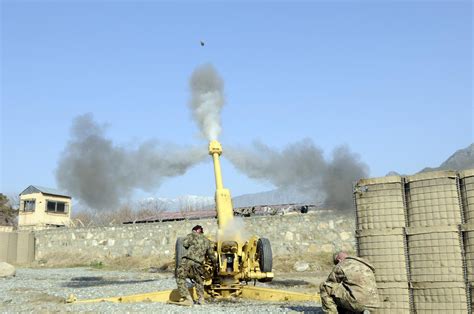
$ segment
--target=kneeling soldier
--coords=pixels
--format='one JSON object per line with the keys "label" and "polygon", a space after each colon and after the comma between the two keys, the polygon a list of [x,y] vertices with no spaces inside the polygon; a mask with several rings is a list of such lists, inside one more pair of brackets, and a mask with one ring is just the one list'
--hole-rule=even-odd
{"label": "kneeling soldier", "polygon": [[368,262],[362,258],[349,256],[344,252],[339,252],[334,257],[334,261],[335,265],[326,282],[320,284],[320,293],[323,312],[328,313],[370,313],[370,310],[378,307],[378,296],[374,272],[374,267]]}

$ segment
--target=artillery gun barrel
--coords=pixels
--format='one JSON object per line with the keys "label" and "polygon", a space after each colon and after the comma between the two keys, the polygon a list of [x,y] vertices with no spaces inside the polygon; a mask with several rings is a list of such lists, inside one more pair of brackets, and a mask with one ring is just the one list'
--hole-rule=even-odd
{"label": "artillery gun barrel", "polygon": [[222,146],[218,141],[214,140],[209,143],[209,153],[213,159],[215,176],[216,190],[215,199],[219,230],[219,236],[222,236],[225,231],[226,227],[233,219],[233,209],[231,195],[229,190],[223,187],[223,183],[220,162],[219,157],[222,153]]}

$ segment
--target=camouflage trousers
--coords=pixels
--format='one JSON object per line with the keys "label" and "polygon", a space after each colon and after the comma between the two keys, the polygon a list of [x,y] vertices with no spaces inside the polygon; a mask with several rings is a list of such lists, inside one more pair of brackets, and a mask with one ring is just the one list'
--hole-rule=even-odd
{"label": "camouflage trousers", "polygon": [[203,281],[204,267],[200,264],[191,260],[184,258],[182,258],[181,262],[177,269],[176,278],[177,286],[181,297],[185,297],[190,296],[186,283],[186,278],[189,278],[194,284],[199,299],[204,298],[204,292]]}
{"label": "camouflage trousers", "polygon": [[361,313],[364,311],[365,307],[356,301],[350,293],[341,283],[329,282],[325,282],[320,285],[320,293],[322,308],[325,313],[335,314],[340,313]]}

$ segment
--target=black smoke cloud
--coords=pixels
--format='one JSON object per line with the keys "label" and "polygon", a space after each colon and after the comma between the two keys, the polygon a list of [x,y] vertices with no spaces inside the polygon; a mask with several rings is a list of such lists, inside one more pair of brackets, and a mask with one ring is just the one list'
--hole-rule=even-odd
{"label": "black smoke cloud", "polygon": [[152,191],[159,187],[164,179],[181,175],[194,165],[204,160],[207,156],[206,149],[190,148],[181,148],[171,145],[161,145],[155,140],[148,141],[131,148],[116,145],[109,139],[105,137],[105,128],[94,121],[91,114],[86,114],[77,117],[74,121],[71,130],[71,137],[60,158],[56,172],[56,179],[59,187],[79,199],[88,206],[95,209],[113,209],[120,205],[121,201],[129,197],[136,188],[146,191]]}
{"label": "black smoke cloud", "polygon": [[335,149],[330,160],[325,160],[323,151],[310,140],[306,139],[289,145],[280,151],[272,148],[260,142],[255,142],[250,148],[228,148],[225,153],[225,157],[231,161],[236,168],[251,178],[268,182],[279,188],[294,188],[304,195],[314,200],[320,199],[320,192],[324,193],[326,207],[345,210],[352,208],[352,183],[357,180],[368,176],[368,166],[362,162],[357,154],[351,152],[347,146],[341,146]]}

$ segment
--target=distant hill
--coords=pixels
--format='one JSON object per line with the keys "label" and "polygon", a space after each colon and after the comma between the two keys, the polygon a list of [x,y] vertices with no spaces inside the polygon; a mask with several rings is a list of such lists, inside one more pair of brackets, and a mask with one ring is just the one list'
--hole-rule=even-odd
{"label": "distant hill", "polygon": [[[304,203],[312,203],[315,201],[310,198],[298,192],[294,189],[276,189],[269,191],[263,192],[250,194],[246,194],[235,197],[233,197],[233,204],[235,208],[239,207],[243,207],[259,205],[276,205],[281,204]],[[321,200],[322,202],[322,195]]]}
{"label": "distant hill", "polygon": [[150,197],[142,200],[142,204],[146,204],[151,205],[156,208],[167,209],[165,210],[175,211],[181,209],[199,209],[197,210],[207,209],[214,206],[214,197],[210,196],[185,195],[174,198],[156,198]]}
{"label": "distant hill", "polygon": [[423,169],[421,172],[433,171],[438,170],[457,170],[474,169],[474,143],[463,149],[458,150],[453,154],[445,161],[438,167],[432,168],[428,167]]}
{"label": "distant hill", "polygon": [[[293,189],[277,189],[258,193],[246,194],[238,196],[232,198],[234,208],[255,206],[262,205],[271,205],[307,203],[306,204],[314,203],[314,201]],[[188,208],[202,210],[214,208],[214,196],[208,196],[184,195],[176,198],[153,198],[153,197],[142,200],[142,204],[152,204],[156,207],[162,208],[171,211],[175,211]],[[323,199],[321,195],[321,203]]]}

